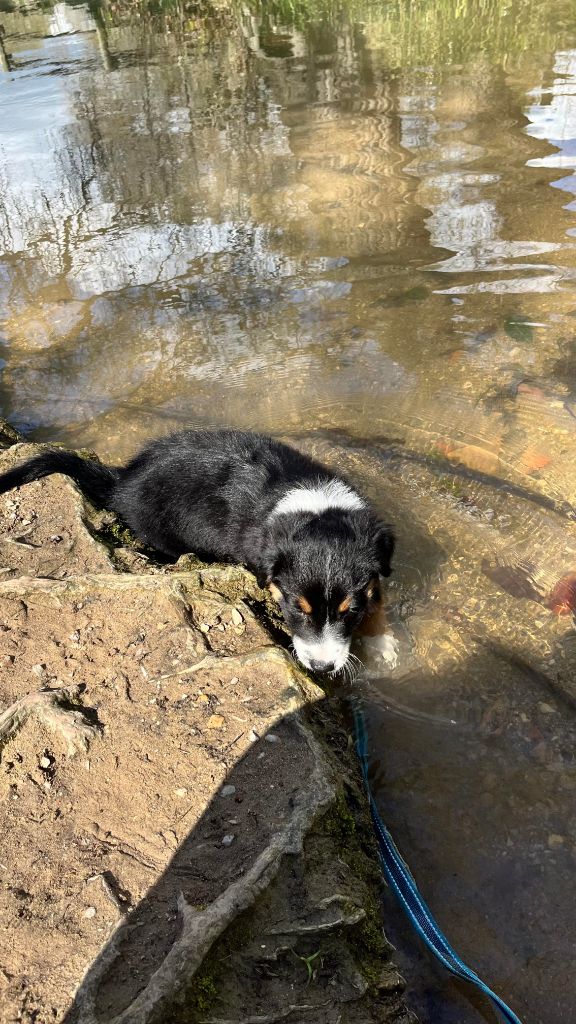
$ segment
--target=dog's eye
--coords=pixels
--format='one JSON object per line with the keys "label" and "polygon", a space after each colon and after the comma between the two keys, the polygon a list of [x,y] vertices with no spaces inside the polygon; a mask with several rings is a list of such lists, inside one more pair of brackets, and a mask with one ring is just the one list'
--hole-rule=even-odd
{"label": "dog's eye", "polygon": [[338,606],[337,610],[340,615],[344,615],[348,613],[351,607],[352,599],[350,595],[348,595],[342,600]]}
{"label": "dog's eye", "polygon": [[296,602],[298,609],[306,615],[310,615],[312,612],[312,607],[309,601],[302,595],[297,597]]}

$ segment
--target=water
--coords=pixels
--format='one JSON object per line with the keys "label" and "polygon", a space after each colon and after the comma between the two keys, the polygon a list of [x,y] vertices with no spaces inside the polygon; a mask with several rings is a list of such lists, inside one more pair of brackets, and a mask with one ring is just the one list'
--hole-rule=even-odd
{"label": "water", "polygon": [[[572,1024],[576,1002],[574,896],[576,845],[576,634],[570,612],[575,593],[553,589],[576,565],[576,14],[568,1],[470,0],[276,4],[152,5],[138,18],[125,3],[26,9],[2,0],[0,64],[0,396],[3,415],[31,435],[94,448],[104,457],[120,461],[146,437],[184,425],[234,424],[296,439],[351,474],[399,529],[398,558],[389,591],[389,619],[400,648],[396,669],[372,660],[363,688],[369,709],[375,787],[383,814],[453,944],[530,1024]],[[387,916],[421,1021],[461,1024],[495,1020],[487,1006],[434,967],[391,905]]]}

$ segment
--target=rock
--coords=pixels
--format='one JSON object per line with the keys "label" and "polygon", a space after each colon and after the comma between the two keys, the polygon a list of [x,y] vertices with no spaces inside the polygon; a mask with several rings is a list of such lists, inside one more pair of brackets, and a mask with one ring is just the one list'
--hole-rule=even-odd
{"label": "rock", "polygon": [[[61,475],[20,488],[17,507],[4,513],[0,528],[11,537],[13,514],[31,520],[33,547],[5,545],[9,575],[0,577],[0,661],[9,666],[2,679],[4,720],[8,723],[0,769],[9,798],[0,804],[0,832],[14,838],[1,855],[6,874],[27,893],[25,915],[4,917],[4,969],[15,981],[3,991],[3,1018],[141,1024],[178,1017],[234,1020],[267,1017],[280,1020],[295,1000],[321,1008],[322,1024],[343,1020],[406,1024],[409,1018],[397,990],[379,993],[372,983],[391,962],[377,910],[381,878],[375,857],[365,855],[373,841],[358,770],[335,706],[272,639],[268,623],[243,600],[248,596],[262,609],[268,600],[245,569],[186,560],[177,566],[110,560],[108,545],[91,534],[95,521],[74,485]],[[303,990],[303,963],[285,953],[302,933],[338,967],[331,985],[314,976]],[[85,879],[87,874],[104,879],[92,906],[74,910],[86,922],[99,916],[95,927],[74,928],[69,918],[70,878]],[[19,444],[0,455],[1,470],[43,449]],[[273,930],[279,937],[270,950],[282,969],[262,972],[262,944]],[[30,785],[29,765],[47,773],[38,785]],[[46,927],[46,905],[61,909]],[[58,764],[57,784],[51,785],[49,768]],[[102,531],[114,524],[101,515]],[[231,624],[224,632],[207,624]]]}
{"label": "rock", "polygon": [[207,728],[211,730],[220,730],[224,727],[225,723],[225,718],[221,715],[215,714],[210,716],[206,724]]}

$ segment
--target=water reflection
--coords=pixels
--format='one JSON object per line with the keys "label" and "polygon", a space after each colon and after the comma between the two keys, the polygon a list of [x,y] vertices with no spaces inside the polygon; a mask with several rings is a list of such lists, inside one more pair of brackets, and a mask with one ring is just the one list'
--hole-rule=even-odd
{"label": "water reflection", "polygon": [[[146,436],[184,424],[229,423],[291,435],[356,476],[400,528],[398,567],[391,588],[391,613],[402,656],[392,673],[372,663],[373,742],[383,755],[377,778],[383,806],[448,931],[531,1023],[568,1024],[576,992],[565,977],[555,1005],[543,1002],[574,944],[570,879],[576,850],[572,819],[575,637],[571,616],[557,616],[548,599],[558,579],[576,566],[574,442],[576,434],[573,204],[576,152],[575,87],[576,19],[571,3],[435,1],[377,5],[359,1],[334,7],[324,19],[300,5],[289,15],[278,5],[172,7],[136,18],[121,4],[4,12],[0,58],[0,345],[3,413],[20,426],[121,459]],[[416,975],[414,942],[399,930],[423,1019],[477,1020],[465,998],[423,961]]]}
{"label": "water reflection", "polygon": [[[531,94],[534,101],[526,112],[530,122],[527,131],[535,138],[545,140],[557,149],[558,153],[551,153],[528,161],[528,166],[561,169],[576,169],[576,51],[556,52],[553,70],[554,80],[549,88],[535,88]],[[576,194],[576,174],[571,174],[552,182],[553,186],[569,193]],[[571,201],[564,207],[570,211],[576,208]],[[574,229],[568,229],[569,233],[574,234]]]}

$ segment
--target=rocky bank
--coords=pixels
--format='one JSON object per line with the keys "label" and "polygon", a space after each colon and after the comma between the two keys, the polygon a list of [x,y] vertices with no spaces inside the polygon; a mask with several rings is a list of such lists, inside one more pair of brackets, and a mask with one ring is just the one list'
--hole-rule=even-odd
{"label": "rocky bank", "polygon": [[[286,654],[281,624],[251,575],[240,568],[202,565],[187,557],[175,565],[160,565],[139,549],[112,514],[90,508],[69,478],[58,475],[0,496],[0,831],[1,923],[0,1016],[3,1021],[74,1024],[267,1024],[275,1021],[356,1024],[413,1021],[402,1000],[403,987],[382,929],[379,906],[381,880],[349,732],[339,701],[329,698]],[[0,471],[37,451],[4,426]]]}

